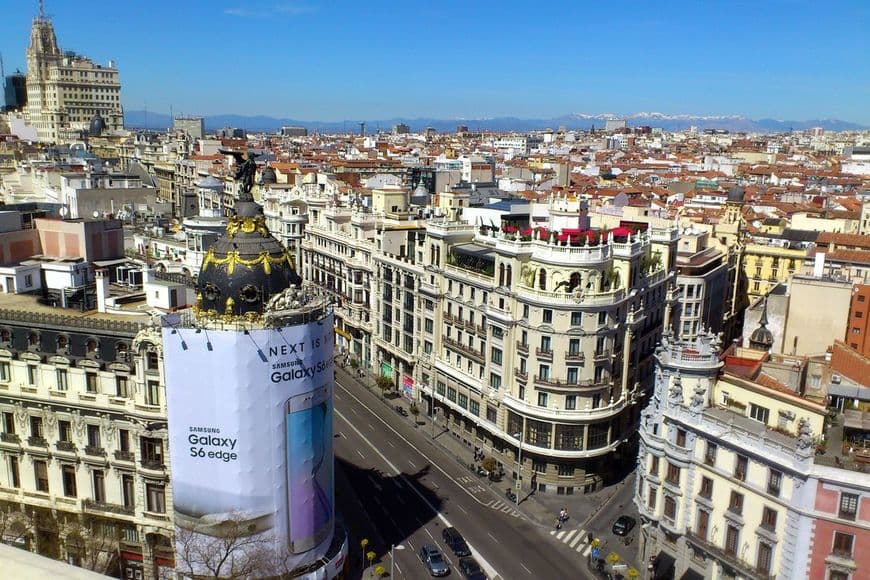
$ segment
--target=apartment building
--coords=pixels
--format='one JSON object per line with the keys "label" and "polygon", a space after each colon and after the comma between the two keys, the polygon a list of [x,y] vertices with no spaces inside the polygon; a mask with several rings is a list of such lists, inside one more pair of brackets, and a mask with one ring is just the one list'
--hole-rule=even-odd
{"label": "apartment building", "polygon": [[165,428],[166,414],[162,372],[161,334],[144,317],[62,311],[40,305],[30,296],[6,297],[0,313],[0,450],[0,528],[4,541],[53,558],[58,558],[105,573],[123,572],[125,578],[157,578],[162,568],[172,566],[169,476]]}
{"label": "apartment building", "polygon": [[643,561],[650,561],[654,578],[807,578],[855,580],[866,561],[860,550],[868,539],[863,531],[870,507],[870,482],[861,474],[863,457],[843,437],[848,412],[838,416],[839,429],[829,423],[825,392],[838,377],[830,372],[830,360],[770,355],[765,351],[731,346],[721,354],[718,336],[705,333],[687,342],[666,333],[656,354],[655,393],[641,420],[639,464],[635,502],[642,518],[641,551]]}
{"label": "apartment building", "polygon": [[39,140],[52,142],[78,138],[81,132],[90,129],[92,119],[101,118],[104,129],[111,131],[123,129],[123,111],[120,95],[121,88],[118,71],[110,60],[107,67],[97,64],[87,58],[59,48],[51,20],[41,13],[33,21],[27,55],[27,105],[25,111],[28,122],[36,129]]}
{"label": "apartment building", "polygon": [[[608,232],[587,230],[576,212],[573,219],[581,228],[564,227],[558,232],[507,227],[494,230],[447,219],[427,221],[423,273],[418,292],[422,303],[422,349],[417,380],[429,414],[438,413],[458,436],[494,455],[515,478],[520,466],[523,480],[541,493],[572,494],[597,490],[618,467],[619,459],[631,457],[639,409],[648,393],[652,351],[670,314],[674,296],[668,292],[676,255],[677,229],[653,228],[637,232],[624,228]],[[448,217],[460,209],[446,206]]]}
{"label": "apartment building", "polygon": [[717,333],[722,332],[732,312],[731,304],[732,296],[728,282],[729,267],[726,255],[717,248],[708,246],[708,232],[690,229],[681,233],[676,262],[677,274],[676,283],[680,293],[678,316],[676,323],[677,332],[681,339],[689,340],[694,338],[705,329]]}

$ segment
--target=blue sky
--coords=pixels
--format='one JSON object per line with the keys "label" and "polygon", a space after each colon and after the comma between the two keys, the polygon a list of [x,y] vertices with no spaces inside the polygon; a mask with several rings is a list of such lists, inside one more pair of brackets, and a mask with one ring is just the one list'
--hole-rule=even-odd
{"label": "blue sky", "polygon": [[[433,2],[306,0],[46,0],[46,11],[53,19],[61,48],[84,54],[102,63],[115,58],[121,73],[124,108],[154,111],[193,114],[262,114],[306,120],[381,119],[400,117],[473,118],[503,116],[546,118],[569,113],[658,111],[673,114],[733,114],[795,120],[831,117],[870,125],[870,1],[804,0],[590,1],[543,2],[448,0]],[[0,0],[0,48],[8,71],[24,67],[30,23],[37,10],[37,0]]]}

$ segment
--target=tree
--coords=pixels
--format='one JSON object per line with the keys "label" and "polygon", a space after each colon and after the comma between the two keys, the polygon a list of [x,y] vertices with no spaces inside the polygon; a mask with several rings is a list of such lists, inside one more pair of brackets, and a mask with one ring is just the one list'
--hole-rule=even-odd
{"label": "tree", "polygon": [[382,375],[377,377],[376,381],[376,386],[381,390],[382,396],[386,397],[386,392],[393,388],[393,381],[389,378]]}
{"label": "tree", "polygon": [[21,509],[23,504],[12,504],[3,502],[0,505],[0,541],[7,544],[16,545],[21,543],[28,544],[30,538],[29,531],[32,525],[32,519]]}
{"label": "tree", "polygon": [[63,527],[65,538],[64,546],[68,557],[73,559],[78,566],[104,575],[117,570],[117,549],[120,538],[117,523],[107,520],[88,517],[84,519],[70,519],[66,521]]}
{"label": "tree", "polygon": [[176,528],[176,571],[183,575],[199,578],[241,579],[253,576],[269,576],[275,567],[274,543],[268,534],[256,533],[256,528],[240,514],[233,514],[228,521],[223,522],[220,526],[219,535],[207,535],[195,530],[180,528]]}
{"label": "tree", "polygon": [[415,428],[417,425],[417,419],[420,412],[420,410],[415,401],[410,405],[409,410],[410,414],[413,416],[414,420]]}

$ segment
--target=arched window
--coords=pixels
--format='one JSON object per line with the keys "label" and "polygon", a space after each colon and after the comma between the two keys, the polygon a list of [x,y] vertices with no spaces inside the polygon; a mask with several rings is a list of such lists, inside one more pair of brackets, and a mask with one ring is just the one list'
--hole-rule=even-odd
{"label": "arched window", "polygon": [[499,270],[498,285],[500,286],[504,286],[505,284],[505,268],[504,264],[499,264]]}
{"label": "arched window", "polygon": [[546,282],[547,276],[545,268],[541,268],[539,272],[539,289],[544,290],[546,290]]}
{"label": "arched window", "polygon": [[506,281],[505,285],[507,286],[511,286],[512,284],[512,266],[508,265],[506,269]]}
{"label": "arched window", "polygon": [[0,330],[0,342],[4,345],[10,345],[12,338],[11,330],[4,328]]}
{"label": "arched window", "polygon": [[66,352],[68,348],[69,344],[69,338],[65,335],[59,335],[57,338],[57,352],[62,353]]}
{"label": "arched window", "polygon": [[38,348],[40,343],[40,339],[39,334],[35,332],[31,332],[28,336],[28,346],[31,348]]}

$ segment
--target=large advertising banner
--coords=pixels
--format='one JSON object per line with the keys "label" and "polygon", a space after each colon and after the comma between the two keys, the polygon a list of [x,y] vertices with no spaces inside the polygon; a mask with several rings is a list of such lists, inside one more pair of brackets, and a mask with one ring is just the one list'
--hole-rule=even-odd
{"label": "large advertising banner", "polygon": [[268,537],[284,556],[301,564],[321,558],[331,542],[334,523],[332,403],[333,391],[333,323],[331,314],[317,322],[277,329],[226,331],[179,327],[166,317],[163,335],[175,526],[216,540],[243,528],[246,535]]}

